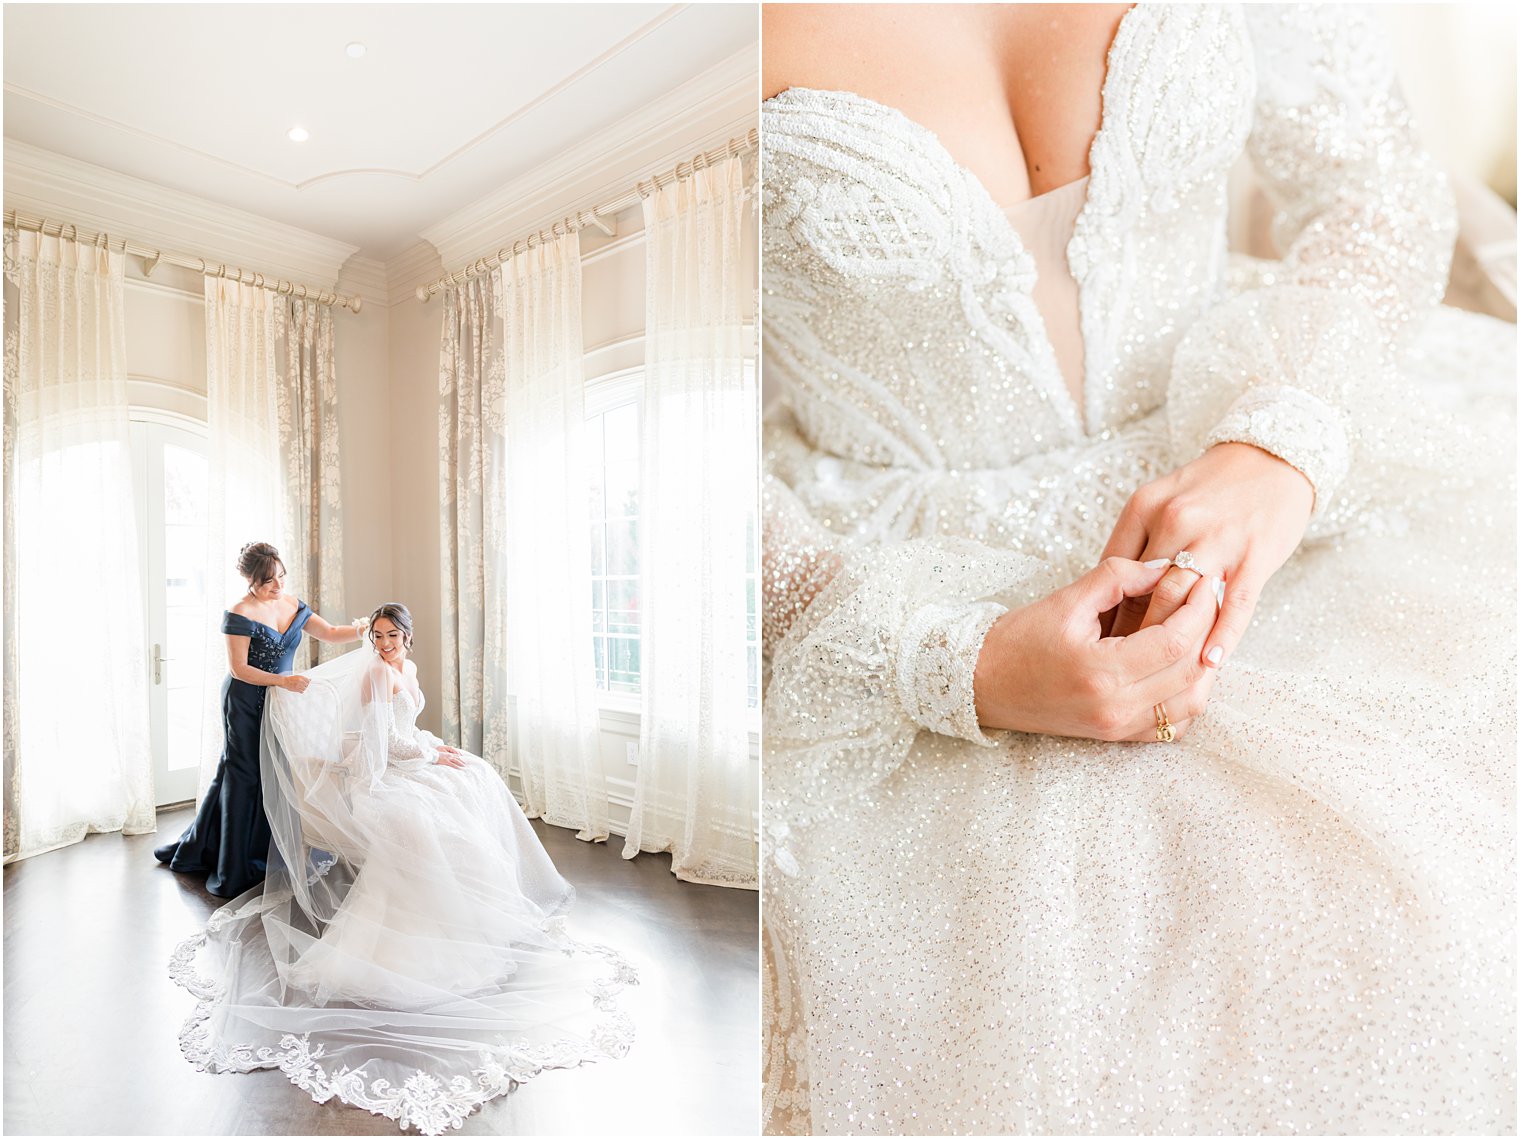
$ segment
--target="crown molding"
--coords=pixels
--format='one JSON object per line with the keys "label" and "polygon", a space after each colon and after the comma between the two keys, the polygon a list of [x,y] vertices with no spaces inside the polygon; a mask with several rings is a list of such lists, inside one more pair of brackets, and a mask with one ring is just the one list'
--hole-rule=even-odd
{"label": "crown molding", "polygon": [[375,259],[355,255],[345,262],[337,279],[337,290],[342,293],[360,295],[367,304],[387,306],[391,303],[388,285],[387,264]]}
{"label": "crown molding", "polygon": [[420,239],[385,264],[388,286],[388,303],[392,305],[402,303],[409,299],[415,301],[415,291],[418,286],[429,283],[444,273],[443,263],[436,249],[428,241]]}
{"label": "crown molding", "polygon": [[344,264],[358,251],[356,246],[9,138],[4,140],[4,207],[105,231],[148,245],[324,288],[332,288]]}
{"label": "crown molding", "polygon": [[562,153],[553,160],[422,231],[447,266],[454,266],[491,252],[533,229],[580,209],[593,207],[630,189],[636,181],[690,158],[696,151],[718,145],[756,125],[759,77],[755,52],[747,47]]}

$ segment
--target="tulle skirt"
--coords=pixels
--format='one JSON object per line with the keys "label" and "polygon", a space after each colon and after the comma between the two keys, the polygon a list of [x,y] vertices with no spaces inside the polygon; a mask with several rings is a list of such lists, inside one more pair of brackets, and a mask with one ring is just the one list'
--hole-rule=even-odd
{"label": "tulle skirt", "polygon": [[479,758],[468,756],[463,770],[423,761],[391,764],[378,784],[353,800],[356,829],[371,836],[360,858],[313,850],[304,869],[309,884],[343,900],[320,930],[287,890],[251,891],[215,913],[207,929],[177,949],[171,972],[199,1001],[181,1035],[181,1048],[195,1066],[220,1073],[277,1068],[320,1103],[335,1098],[431,1135],[456,1126],[482,1103],[545,1070],[624,1055],[633,1040],[632,1022],[617,1006],[617,993],[635,980],[632,968],[612,949],[573,941],[561,923],[575,893],[555,869],[499,775]]}

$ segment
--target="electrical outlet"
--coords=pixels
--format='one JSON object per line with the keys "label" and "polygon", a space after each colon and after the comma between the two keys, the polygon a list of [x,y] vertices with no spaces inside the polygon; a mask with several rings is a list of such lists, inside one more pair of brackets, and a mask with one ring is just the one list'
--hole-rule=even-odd
{"label": "electrical outlet", "polygon": [[639,753],[639,745],[633,741],[626,744],[626,760],[629,765],[637,766]]}

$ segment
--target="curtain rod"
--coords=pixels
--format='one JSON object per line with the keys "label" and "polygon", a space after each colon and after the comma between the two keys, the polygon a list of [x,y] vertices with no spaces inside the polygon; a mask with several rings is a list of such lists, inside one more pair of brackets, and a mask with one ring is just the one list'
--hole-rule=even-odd
{"label": "curtain rod", "polygon": [[63,237],[67,229],[70,239],[89,245],[110,245],[113,240],[120,240],[123,253],[143,258],[143,273],[150,277],[158,264],[165,263],[197,271],[206,276],[229,279],[300,299],[308,299],[321,304],[334,305],[359,313],[362,303],[362,296],[341,296],[335,292],[310,288],[306,285],[279,279],[267,279],[264,274],[208,262],[201,258],[143,247],[125,239],[111,239],[108,234],[82,232],[75,226],[10,210],[5,213],[6,224],[21,229],[33,230],[45,235],[49,226],[56,226],[56,236]]}
{"label": "curtain rod", "polygon": [[591,226],[599,228],[610,237],[617,235],[607,219],[636,204],[650,193],[711,164],[756,149],[758,145],[758,129],[751,129],[746,135],[730,139],[726,145],[697,155],[687,162],[680,163],[672,170],[635,183],[633,188],[610,201],[588,210],[580,210],[555,222],[547,230],[540,230],[501,249],[495,254],[481,258],[460,270],[446,275],[427,285],[419,285],[414,292],[420,302],[426,303],[433,294],[495,268],[536,244]]}

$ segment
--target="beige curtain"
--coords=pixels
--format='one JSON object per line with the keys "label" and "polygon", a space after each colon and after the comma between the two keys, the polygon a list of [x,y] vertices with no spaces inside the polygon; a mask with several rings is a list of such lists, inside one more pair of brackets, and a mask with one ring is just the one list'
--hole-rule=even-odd
{"label": "beige curtain", "polygon": [[[342,509],[332,306],[305,299],[283,298],[277,313],[277,335],[285,345],[275,390],[278,447],[283,469],[285,529],[291,538],[284,546],[289,581],[313,610],[336,624],[348,620],[344,603]],[[322,644],[305,637],[296,658],[297,670],[344,652],[348,646]]]}
{"label": "beige curtain", "polygon": [[505,778],[510,768],[504,677],[504,566],[500,537],[505,455],[502,378],[493,277],[476,277],[446,292],[439,370],[440,536],[443,673],[441,691],[445,737],[492,763]]}
{"label": "beige curtain", "polygon": [[152,764],[149,738],[147,670],[126,390],[123,255],[105,247],[5,228],[6,324],[4,388],[4,859],[7,863],[78,841],[90,832],[151,833],[155,828]]}

